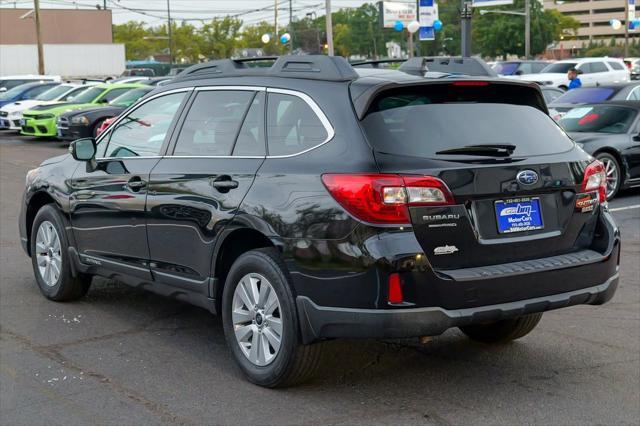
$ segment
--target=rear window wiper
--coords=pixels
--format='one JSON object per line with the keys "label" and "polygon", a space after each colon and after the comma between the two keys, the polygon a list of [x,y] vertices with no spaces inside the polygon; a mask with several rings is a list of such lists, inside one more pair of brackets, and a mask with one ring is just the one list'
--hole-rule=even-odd
{"label": "rear window wiper", "polygon": [[461,147],[453,148],[436,152],[437,155],[457,154],[466,155],[495,156],[493,157],[507,157],[512,155],[516,148],[516,146],[512,144],[480,144],[478,145],[469,145]]}

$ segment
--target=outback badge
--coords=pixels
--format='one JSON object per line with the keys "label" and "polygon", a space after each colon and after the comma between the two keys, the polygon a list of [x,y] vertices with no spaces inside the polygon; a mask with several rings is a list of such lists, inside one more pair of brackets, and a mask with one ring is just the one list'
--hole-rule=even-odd
{"label": "outback badge", "polygon": [[459,251],[457,247],[453,246],[445,245],[446,246],[441,246],[434,248],[434,255],[446,255],[455,253],[455,252]]}
{"label": "outback badge", "polygon": [[519,172],[516,176],[517,181],[522,184],[525,185],[533,185],[537,183],[539,179],[538,175],[535,171],[531,170],[524,170]]}

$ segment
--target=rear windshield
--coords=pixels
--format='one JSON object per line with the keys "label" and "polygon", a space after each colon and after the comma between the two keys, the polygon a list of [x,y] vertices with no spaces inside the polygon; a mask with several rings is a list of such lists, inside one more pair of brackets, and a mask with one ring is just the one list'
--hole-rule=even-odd
{"label": "rear windshield", "polygon": [[618,134],[626,133],[635,119],[637,112],[635,109],[618,106],[608,106],[600,105],[574,108],[564,115],[559,124],[568,132],[588,132]]}
{"label": "rear windshield", "polygon": [[569,69],[574,68],[575,68],[577,64],[575,63],[553,63],[555,64],[551,64],[544,68],[541,72],[544,73],[567,73]]}
{"label": "rear windshield", "polygon": [[[535,107],[521,104],[533,90],[504,85],[506,100],[500,101],[499,90],[489,88],[474,99],[473,93],[475,88],[465,87],[469,93],[456,95],[457,90],[442,91],[447,85],[415,88],[414,92],[400,91],[378,97],[362,122],[366,135],[375,150],[389,154],[418,157],[445,158],[451,154],[436,154],[441,151],[470,145],[491,144],[515,144],[514,157],[540,155],[562,152],[572,148],[573,143],[546,113]],[[508,100],[509,92],[517,98]]]}
{"label": "rear windshield", "polygon": [[567,92],[555,100],[554,103],[599,103],[610,99],[614,94],[614,89],[608,88],[580,88],[576,89],[573,89]]}

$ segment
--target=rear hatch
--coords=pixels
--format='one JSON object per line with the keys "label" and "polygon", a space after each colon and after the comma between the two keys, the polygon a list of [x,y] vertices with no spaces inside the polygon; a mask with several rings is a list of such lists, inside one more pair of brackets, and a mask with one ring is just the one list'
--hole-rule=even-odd
{"label": "rear hatch", "polygon": [[437,269],[454,269],[515,262],[573,252],[588,247],[592,242],[596,221],[598,192],[582,195],[585,169],[591,162],[590,157],[575,145],[547,114],[539,89],[527,85],[474,81],[452,81],[386,90],[374,97],[361,123],[372,148],[381,173],[438,177],[448,188],[453,199],[445,205],[410,205],[409,212],[414,232],[432,266]]}

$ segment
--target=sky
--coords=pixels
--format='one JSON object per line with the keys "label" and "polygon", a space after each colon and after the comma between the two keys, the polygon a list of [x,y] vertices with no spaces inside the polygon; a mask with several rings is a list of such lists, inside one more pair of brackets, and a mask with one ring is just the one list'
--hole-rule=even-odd
{"label": "sky", "polygon": [[[234,15],[243,20],[244,24],[253,24],[263,20],[274,21],[274,0],[169,0],[171,8],[171,18],[179,23],[186,20],[190,23],[197,25],[204,20],[230,15]],[[167,0],[106,0],[107,8],[112,10],[114,24],[119,24],[132,20],[143,21],[150,25],[160,25],[166,22],[167,16]],[[66,8],[95,9],[97,5],[103,6],[104,0],[40,0],[40,8]],[[303,17],[308,13],[315,12],[318,16],[324,14],[325,0],[291,0],[294,19],[298,17]],[[279,0],[278,19],[279,25],[286,25],[289,20],[289,0]],[[0,0],[0,7],[33,8],[33,0]],[[346,0],[331,0],[333,10],[350,7],[357,7],[368,1]]]}

